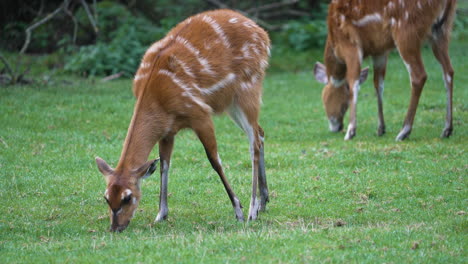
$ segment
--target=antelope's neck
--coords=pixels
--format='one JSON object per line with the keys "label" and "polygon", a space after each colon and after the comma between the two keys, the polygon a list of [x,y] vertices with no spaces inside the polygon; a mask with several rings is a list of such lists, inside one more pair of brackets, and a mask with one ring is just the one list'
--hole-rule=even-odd
{"label": "antelope's neck", "polygon": [[159,139],[163,137],[166,123],[161,113],[155,104],[147,103],[146,105],[141,98],[136,103],[134,111],[123,147],[119,162],[117,166],[116,170],[132,170],[138,168],[147,161],[151,151]]}

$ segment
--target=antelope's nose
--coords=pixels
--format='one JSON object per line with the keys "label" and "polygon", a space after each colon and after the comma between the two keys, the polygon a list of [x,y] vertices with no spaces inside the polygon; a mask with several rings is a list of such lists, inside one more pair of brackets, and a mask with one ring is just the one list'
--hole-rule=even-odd
{"label": "antelope's nose", "polygon": [[336,118],[330,118],[329,121],[329,130],[332,132],[340,132],[342,130],[343,126],[343,124],[335,119]]}

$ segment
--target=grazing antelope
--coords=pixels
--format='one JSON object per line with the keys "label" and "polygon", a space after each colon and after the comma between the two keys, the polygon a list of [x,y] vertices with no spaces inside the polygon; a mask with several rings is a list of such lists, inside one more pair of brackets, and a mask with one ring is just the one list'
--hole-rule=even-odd
{"label": "grazing antelope", "polygon": [[[175,136],[181,129],[190,128],[195,132],[204,147],[209,161],[221,180],[233,206],[236,218],[240,221],[244,219],[241,203],[231,188],[224,174],[217,148],[212,116],[226,111],[233,120],[247,135],[249,139],[253,173],[251,198],[248,219],[253,220],[257,218],[258,211],[264,210],[269,199],[265,172],[263,140],[265,135],[258,123],[262,89],[262,83],[268,63],[270,41],[266,32],[251,20],[233,11],[227,10],[216,10],[202,13],[191,17],[179,24],[169,32],[165,38],[155,43],[146,51],[133,82],[133,91],[136,101],[132,118],[117,167],[113,170],[102,158],[96,157],[97,165],[107,183],[105,198],[109,206],[111,222],[111,231],[122,231],[128,226],[141,198],[140,181],[154,172],[158,160],[147,161],[151,150],[159,142],[160,168],[160,197],[159,212],[155,221],[163,221],[168,216],[167,195],[168,174]],[[257,197],[257,187],[260,192],[260,202]]]}
{"label": "grazing antelope", "polygon": [[424,41],[429,40],[436,58],[442,66],[447,98],[447,110],[445,126],[441,136],[449,137],[453,131],[452,118],[452,99],[453,77],[454,73],[448,53],[449,39],[456,8],[456,0],[333,0],[329,6],[328,21],[328,35],[324,55],[325,65],[317,63],[314,69],[315,76],[318,81],[326,84],[322,93],[322,97],[329,122],[330,131],[339,132],[343,126],[343,117],[349,106],[350,110],[349,124],[344,140],[352,139],[355,135],[357,126],[356,111],[358,93],[361,83],[367,78],[367,69],[360,70],[363,57],[371,56],[373,60],[374,74],[374,84],[377,95],[379,124],[378,131],[379,136],[385,134],[385,125],[383,113],[383,96],[384,82],[388,53],[396,47],[408,70],[410,77],[412,89],[410,103],[402,129],[396,138],[399,142],[410,135],[420,96],[427,77],[421,57],[421,48]]}

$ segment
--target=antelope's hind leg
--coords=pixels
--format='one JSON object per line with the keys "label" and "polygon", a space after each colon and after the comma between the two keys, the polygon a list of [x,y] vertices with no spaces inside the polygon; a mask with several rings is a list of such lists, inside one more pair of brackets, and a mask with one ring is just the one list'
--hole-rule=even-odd
{"label": "antelope's hind leg", "polygon": [[217,144],[215,136],[214,127],[211,117],[207,116],[205,119],[196,121],[192,123],[192,128],[195,132],[202,143],[205,149],[206,154],[213,168],[219,176],[223,184],[232,204],[237,220],[242,221],[244,220],[244,218],[240,201],[233,191],[223,171],[220,158],[219,157],[217,149]]}
{"label": "antelope's hind leg", "polygon": [[449,44],[448,36],[443,33],[435,37],[431,41],[432,49],[435,56],[438,61],[442,67],[443,73],[443,77],[446,90],[447,103],[446,108],[446,115],[445,126],[443,131],[441,135],[442,138],[447,138],[451,135],[453,130],[452,113],[452,106],[453,84],[454,71],[453,69],[448,52],[448,42]]}
{"label": "antelope's hind leg", "polygon": [[[235,100],[229,109],[228,112],[233,121],[247,134],[249,141],[252,164],[252,189],[248,220],[254,220],[257,218],[259,210],[264,211],[266,208],[266,204],[269,200],[265,168],[263,139],[264,135],[263,129],[258,124],[259,105],[245,103],[238,100]],[[260,202],[257,197],[257,188],[260,188]],[[254,96],[254,100],[259,99]]]}

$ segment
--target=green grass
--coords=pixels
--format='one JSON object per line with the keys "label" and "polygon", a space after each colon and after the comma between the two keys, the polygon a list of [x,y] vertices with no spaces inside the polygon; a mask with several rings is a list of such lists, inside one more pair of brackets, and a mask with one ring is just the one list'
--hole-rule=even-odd
{"label": "green grass", "polygon": [[[409,140],[394,142],[405,116],[410,92],[408,75],[401,61],[394,52],[389,62],[385,95],[386,135],[377,138],[377,108],[372,82],[368,80],[362,88],[359,96],[357,137],[348,143],[343,140],[344,133],[333,134],[329,132],[320,97],[322,86],[313,80],[311,72],[313,64],[322,54],[309,58],[310,65],[301,72],[270,73],[265,82],[261,123],[266,133],[266,163],[271,199],[267,210],[258,221],[243,224],[236,222],[230,203],[216,174],[211,168],[201,145],[190,130],[181,133],[177,136],[169,182],[169,218],[165,223],[152,224],[158,210],[159,176],[157,172],[142,184],[143,198],[136,216],[127,230],[120,234],[108,233],[109,221],[103,194],[106,185],[94,162],[94,157],[99,155],[115,166],[119,156],[134,104],[130,79],[105,83],[63,76],[73,83],[57,81],[52,85],[1,87],[0,92],[0,196],[0,258],[2,263],[148,262],[211,263],[227,262],[298,263],[336,262],[371,263],[467,263],[468,227],[467,214],[468,128],[467,51],[464,43],[452,43],[451,54],[455,69],[454,114],[454,135],[449,139],[440,139],[445,113],[445,94],[439,66],[426,48],[424,54],[429,78],[420,102],[413,132]],[[245,206],[244,215],[248,211],[251,172],[247,139],[226,116],[215,118],[220,155],[231,184]],[[150,157],[158,157],[154,150]]]}

